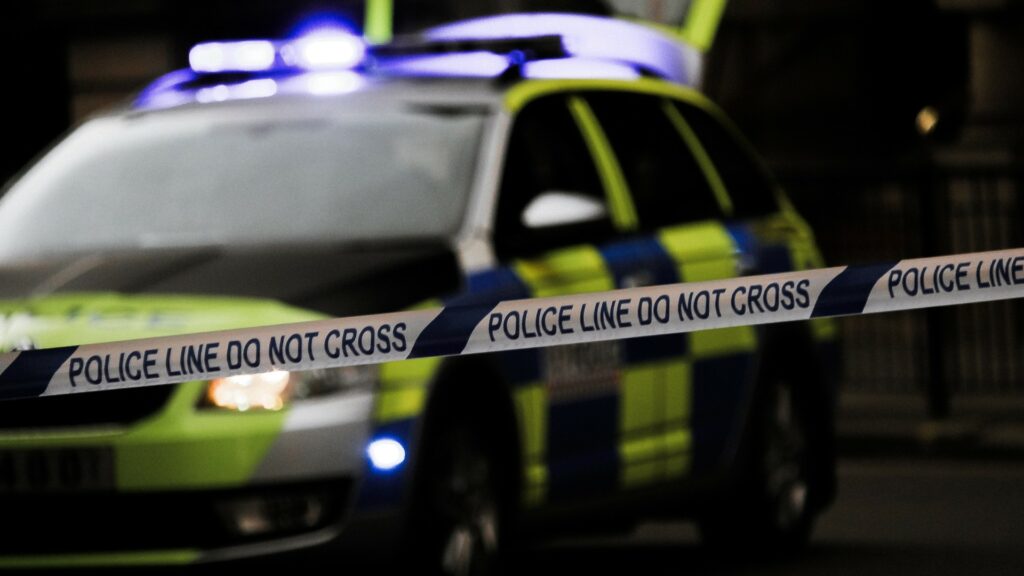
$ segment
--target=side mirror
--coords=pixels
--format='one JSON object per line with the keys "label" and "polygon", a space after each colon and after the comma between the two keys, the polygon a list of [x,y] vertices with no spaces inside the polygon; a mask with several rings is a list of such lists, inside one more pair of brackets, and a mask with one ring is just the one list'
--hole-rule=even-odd
{"label": "side mirror", "polygon": [[540,194],[531,201],[523,211],[521,215],[521,222],[526,229],[547,229],[566,226],[599,222],[608,218],[608,212],[603,202],[592,197],[576,192],[550,191]]}

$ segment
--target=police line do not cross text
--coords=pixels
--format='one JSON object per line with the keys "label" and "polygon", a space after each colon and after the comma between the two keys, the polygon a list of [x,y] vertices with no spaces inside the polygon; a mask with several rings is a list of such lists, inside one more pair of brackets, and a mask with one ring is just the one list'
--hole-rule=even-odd
{"label": "police line do not cross text", "polygon": [[702,330],[1010,299],[1024,296],[1024,248],[859,266],[837,267],[712,281],[633,288],[604,292],[488,303],[454,304],[441,308],[189,335],[0,354],[0,399],[48,396],[165,384],[279,370],[305,370],[396,361],[410,358],[461,355],[687,332]]}

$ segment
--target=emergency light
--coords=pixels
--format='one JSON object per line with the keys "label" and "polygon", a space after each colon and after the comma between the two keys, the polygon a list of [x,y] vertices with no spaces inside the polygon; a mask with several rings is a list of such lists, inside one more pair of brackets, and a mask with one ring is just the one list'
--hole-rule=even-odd
{"label": "emergency light", "polygon": [[533,13],[482,17],[439,26],[383,44],[371,45],[341,23],[320,21],[289,38],[202,42],[189,52],[189,68],[164,75],[140,93],[134,105],[139,108],[168,108],[196,102],[207,103],[264,98],[281,94],[338,95],[356,91],[374,77],[410,78],[423,77],[493,78],[504,81],[520,78],[596,78],[630,80],[650,76],[683,85],[699,86],[702,64],[701,53],[675,36],[634,23],[610,18],[571,14]]}
{"label": "emergency light", "polygon": [[291,40],[275,41],[260,39],[201,43],[190,49],[189,60],[191,71],[201,74],[270,72],[278,70],[347,70],[360,66],[366,55],[366,45],[360,37],[339,29],[321,29],[314,33]]}

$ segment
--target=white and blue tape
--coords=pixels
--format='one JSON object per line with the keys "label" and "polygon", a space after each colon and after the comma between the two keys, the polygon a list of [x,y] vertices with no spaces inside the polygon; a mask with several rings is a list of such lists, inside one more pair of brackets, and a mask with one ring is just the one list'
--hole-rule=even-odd
{"label": "white and blue tape", "polygon": [[664,285],[566,296],[484,303],[414,311],[123,342],[17,352],[0,355],[0,399],[49,396],[167,384],[276,370],[302,370],[377,363],[432,356],[451,356],[678,333],[727,327],[785,322],[821,317],[867,314],[1017,298],[1024,296],[1024,248],[1001,251],[909,260],[886,264],[840,267],[694,283]]}

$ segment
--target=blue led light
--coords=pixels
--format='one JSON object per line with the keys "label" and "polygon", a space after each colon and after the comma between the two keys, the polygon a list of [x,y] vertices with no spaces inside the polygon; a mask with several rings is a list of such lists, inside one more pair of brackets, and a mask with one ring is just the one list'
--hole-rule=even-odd
{"label": "blue led light", "polygon": [[366,55],[366,46],[361,38],[341,31],[321,31],[302,37],[288,43],[282,47],[281,54],[286,64],[309,70],[351,69],[360,64]]}
{"label": "blue led light", "polygon": [[307,14],[295,25],[288,31],[287,38],[298,38],[328,33],[340,33],[360,36],[359,29],[341,12],[328,10],[324,11],[317,11]]}
{"label": "blue led light", "polygon": [[528,78],[535,79],[585,79],[592,78],[630,80],[638,79],[640,75],[634,67],[624,63],[593,59],[579,58],[565,58],[563,59],[541,60],[526,63],[523,75]]}
{"label": "blue led light", "polygon": [[189,62],[192,70],[200,74],[242,72],[246,73],[267,72],[281,72],[291,70],[338,70],[351,69],[361,64],[367,53],[366,43],[340,20],[319,15],[306,21],[291,40],[275,41],[264,39],[233,41],[207,42],[196,45],[189,52]]}
{"label": "blue led light", "polygon": [[368,446],[366,451],[372,466],[379,471],[389,471],[394,469],[401,465],[406,459],[406,451],[403,445],[398,441],[392,438],[385,438],[374,439]]}
{"label": "blue led light", "polygon": [[191,49],[189,55],[189,63],[193,71],[201,73],[236,72],[253,72],[269,70],[273,68],[276,60],[277,51],[273,43],[267,40],[248,40],[233,42],[210,42],[198,44]]}
{"label": "blue led light", "polygon": [[250,73],[295,70],[342,70],[356,68],[366,57],[367,47],[363,40],[359,37],[340,29],[329,29],[325,28],[290,41],[278,42],[267,40],[251,40],[227,42],[209,42],[198,44],[191,49],[189,56],[190,67],[194,72],[202,74],[239,72]]}

